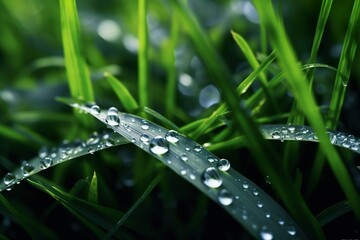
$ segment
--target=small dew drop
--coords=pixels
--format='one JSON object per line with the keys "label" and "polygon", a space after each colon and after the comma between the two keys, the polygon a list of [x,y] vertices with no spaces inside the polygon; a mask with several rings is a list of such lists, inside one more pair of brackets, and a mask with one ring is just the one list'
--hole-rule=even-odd
{"label": "small dew drop", "polygon": [[195,153],[196,152],[200,152],[202,148],[200,145],[196,145],[194,148]]}
{"label": "small dew drop", "polygon": [[16,178],[12,173],[8,173],[4,176],[3,181],[5,185],[9,185],[13,183],[14,183],[14,182]]}
{"label": "small dew drop", "polygon": [[149,128],[149,126],[147,122],[144,122],[141,126],[142,129],[144,130],[148,130]]}
{"label": "small dew drop", "polygon": [[169,130],[166,134],[165,136],[166,140],[172,143],[177,143],[179,140],[178,134],[177,132],[173,130]]}
{"label": "small dew drop", "polygon": [[180,171],[181,175],[186,175],[187,171],[184,169]]}
{"label": "small dew drop", "polygon": [[45,158],[48,154],[48,148],[46,147],[42,147],[39,151],[38,156],[41,158]]}
{"label": "small dew drop", "polygon": [[190,174],[189,176],[191,180],[195,180],[196,178],[194,174]]}
{"label": "small dew drop", "polygon": [[30,175],[34,170],[34,168],[31,164],[27,163],[23,163],[22,167],[21,165],[21,170],[24,177],[26,177]]}
{"label": "small dew drop", "polygon": [[233,195],[226,189],[221,189],[218,194],[218,200],[222,205],[226,206],[230,205],[233,201]]}
{"label": "small dew drop", "polygon": [[262,229],[260,233],[260,238],[263,240],[271,240],[273,239],[273,235],[270,231],[266,229]]}
{"label": "small dew drop", "polygon": [[182,161],[187,161],[188,160],[188,156],[186,154],[182,154],[180,158],[181,158]]}
{"label": "small dew drop", "polygon": [[149,143],[150,138],[147,134],[143,134],[140,136],[140,140],[143,144],[148,145]]}
{"label": "small dew drop", "polygon": [[114,145],[115,143],[113,139],[112,138],[108,138],[107,140],[106,138],[105,145],[108,147],[110,147]]}
{"label": "small dew drop", "polygon": [[218,169],[222,171],[228,171],[230,168],[230,162],[226,159],[220,159],[217,164]]}
{"label": "small dew drop", "polygon": [[249,185],[248,186],[247,182],[244,182],[242,185],[244,189],[248,189]]}
{"label": "small dew drop", "polygon": [[209,156],[208,161],[211,163],[215,161],[215,158],[211,157],[210,158]]}
{"label": "small dew drop", "polygon": [[263,203],[260,201],[257,202],[257,207],[262,208],[263,207]]}
{"label": "small dew drop", "polygon": [[274,131],[272,134],[272,138],[275,139],[276,139],[276,140],[281,138],[281,133],[278,131]]}
{"label": "small dew drop", "polygon": [[259,193],[255,188],[253,191],[253,195],[256,196],[260,195],[259,194]]}
{"label": "small dew drop", "polygon": [[279,219],[278,221],[279,225],[283,226],[285,223],[286,222],[282,219]]}
{"label": "small dew drop", "polygon": [[97,105],[93,105],[90,110],[91,114],[96,115],[100,114],[101,111],[99,106]]}
{"label": "small dew drop", "polygon": [[93,154],[95,151],[96,150],[92,147],[89,147],[87,150],[88,153]]}
{"label": "small dew drop", "polygon": [[161,136],[157,136],[152,139],[151,138],[150,145],[150,151],[155,154],[161,155],[167,153],[169,150],[169,145],[167,141],[162,137]]}
{"label": "small dew drop", "polygon": [[296,134],[295,132],[295,139],[298,140],[302,140],[303,138],[303,134],[301,132],[297,132]]}
{"label": "small dew drop", "polygon": [[287,231],[289,235],[294,236],[296,235],[296,230],[294,226],[290,226]]}
{"label": "small dew drop", "polygon": [[40,163],[40,169],[46,169],[51,166],[53,162],[51,158],[47,157],[43,159],[42,159]]}
{"label": "small dew drop", "polygon": [[207,186],[211,188],[217,188],[221,186],[222,184],[222,180],[219,175],[217,171],[214,167],[210,167],[206,169],[205,169],[202,174],[201,177],[202,182]]}
{"label": "small dew drop", "polygon": [[268,213],[266,213],[265,216],[266,218],[270,218],[272,216]]}

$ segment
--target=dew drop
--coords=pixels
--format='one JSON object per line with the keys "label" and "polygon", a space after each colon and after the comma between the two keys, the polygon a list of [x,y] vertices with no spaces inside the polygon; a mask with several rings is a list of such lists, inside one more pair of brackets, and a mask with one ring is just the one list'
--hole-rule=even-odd
{"label": "dew drop", "polygon": [[112,107],[108,109],[107,113],[106,122],[111,126],[115,126],[119,125],[120,121],[120,119],[118,115],[118,110],[114,107]]}
{"label": "dew drop", "polygon": [[196,178],[194,174],[190,174],[189,176],[191,180],[195,180]]}
{"label": "dew drop", "polygon": [[272,216],[268,213],[266,213],[265,216],[266,218],[270,218]]}
{"label": "dew drop", "polygon": [[262,208],[263,207],[263,203],[260,201],[257,202],[257,207]]}
{"label": "dew drop", "polygon": [[220,159],[217,164],[218,169],[222,171],[228,171],[230,168],[230,162],[226,159]]}
{"label": "dew drop", "polygon": [[161,136],[157,136],[152,139],[151,138],[150,145],[150,151],[155,154],[161,155],[167,153],[169,150],[169,145],[167,141],[162,137]]}
{"label": "dew drop", "polygon": [[283,226],[285,223],[286,222],[282,219],[279,219],[278,221],[279,225]]}
{"label": "dew drop", "polygon": [[30,164],[25,162],[21,167],[21,170],[24,177],[25,177],[29,176],[34,169],[34,167]]}
{"label": "dew drop", "polygon": [[97,105],[93,105],[90,110],[91,114],[96,115],[100,114],[101,111],[99,106]]}
{"label": "dew drop", "polygon": [[4,176],[3,181],[5,185],[9,185],[13,183],[14,183],[14,182],[16,178],[12,173],[8,173]]}
{"label": "dew drop", "polygon": [[44,158],[48,155],[48,151],[49,151],[47,147],[43,147],[39,150],[38,155],[40,158]]}
{"label": "dew drop", "polygon": [[202,148],[200,145],[196,145],[194,148],[195,153],[196,152],[200,152]]}
{"label": "dew drop", "polygon": [[165,136],[166,140],[172,143],[177,143],[179,140],[178,134],[177,132],[173,130],[169,130],[166,134]]}
{"label": "dew drop", "polygon": [[295,139],[298,140],[302,140],[303,138],[303,134],[301,132],[297,132],[296,134],[295,132]]}
{"label": "dew drop", "polygon": [[113,139],[112,138],[108,138],[107,140],[106,138],[105,145],[108,147],[110,147],[114,145],[115,143]]}
{"label": "dew drop", "polygon": [[259,193],[255,188],[253,191],[253,195],[256,196],[260,195],[259,194]]}
{"label": "dew drop", "polygon": [[273,235],[270,231],[266,229],[262,229],[260,233],[260,236],[262,240],[271,240],[273,239]]}
{"label": "dew drop", "polygon": [[287,231],[289,234],[289,235],[294,236],[296,234],[296,230],[294,226],[290,226]]}
{"label": "dew drop", "polygon": [[93,132],[86,141],[87,146],[88,145],[92,145],[95,144],[99,142],[99,136],[97,132]]}
{"label": "dew drop", "polygon": [[281,137],[281,135],[279,131],[274,131],[272,134],[272,138],[277,140],[278,139],[282,138]]}
{"label": "dew drop", "polygon": [[233,195],[226,189],[221,189],[218,194],[218,200],[222,205],[226,206],[230,205],[233,201]]}
{"label": "dew drop", "polygon": [[248,189],[249,185],[248,186],[247,182],[244,182],[242,186],[243,186],[244,189]]}
{"label": "dew drop", "polygon": [[147,134],[143,134],[140,136],[140,140],[143,144],[148,145],[149,143],[150,138]]}
{"label": "dew drop", "polygon": [[210,158],[209,156],[208,161],[211,163],[215,161],[215,158],[211,157]]}
{"label": "dew drop", "polygon": [[51,158],[47,157],[43,159],[40,161],[40,169],[46,169],[51,166],[53,162]]}
{"label": "dew drop", "polygon": [[87,150],[88,153],[93,154],[95,151],[96,150],[92,147],[89,147]]}
{"label": "dew drop", "polygon": [[206,169],[205,169],[202,174],[201,177],[202,182],[207,186],[211,188],[217,188],[221,186],[222,182],[222,180],[219,175],[217,171],[214,167],[210,167]]}
{"label": "dew drop", "polygon": [[141,126],[142,129],[144,130],[148,130],[149,128],[149,126],[147,122],[145,120]]}
{"label": "dew drop", "polygon": [[295,129],[295,127],[293,126],[289,126],[288,129],[291,133],[294,133]]}
{"label": "dew drop", "polygon": [[188,156],[186,154],[182,154],[180,158],[181,158],[182,161],[187,161],[188,160]]}
{"label": "dew drop", "polygon": [[188,171],[184,169],[180,171],[181,175],[186,175],[187,172]]}

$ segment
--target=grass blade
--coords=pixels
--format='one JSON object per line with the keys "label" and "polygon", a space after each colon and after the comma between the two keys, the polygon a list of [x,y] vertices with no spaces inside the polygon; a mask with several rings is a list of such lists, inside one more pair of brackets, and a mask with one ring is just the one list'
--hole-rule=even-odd
{"label": "grass blade", "polygon": [[107,73],[104,73],[104,76],[108,81],[110,85],[116,94],[118,98],[128,112],[131,112],[139,108],[139,105],[126,87],[122,82],[113,76],[109,73],[105,72]]}
{"label": "grass blade", "polygon": [[147,14],[147,8],[148,0],[138,0],[138,38],[139,42],[138,57],[138,63],[139,85],[139,90],[138,92],[139,96],[139,100],[140,106],[144,107],[145,106],[149,106],[149,99],[148,95],[149,87],[149,82],[148,84],[149,79],[148,72],[149,72],[148,54],[149,45],[148,40]]}
{"label": "grass blade", "polygon": [[[255,237],[260,238],[264,232],[275,237],[290,236],[294,232],[288,233],[288,228],[294,229],[298,238],[302,239],[306,239],[306,237],[298,226],[276,202],[262,190],[248,179],[243,176],[231,168],[225,172],[216,170],[220,161],[217,157],[200,146],[200,145],[188,138],[175,132],[171,132],[149,121],[134,115],[117,112],[115,115],[115,109],[103,110],[99,113],[94,114],[88,106],[82,104],[78,101],[69,104],[90,114],[96,118],[146,152],[159,160],[178,174],[195,186],[222,207],[251,233]],[[270,213],[273,219],[283,219],[287,223],[285,228],[276,221],[269,220],[266,216],[266,212]],[[254,223],[257,225],[256,229],[252,228]],[[145,120],[147,128],[143,127]],[[208,161],[208,157],[215,160]]]}
{"label": "grass blade", "polygon": [[94,170],[93,176],[90,183],[88,195],[88,201],[93,203],[97,203],[98,201],[98,183],[96,173]]}
{"label": "grass blade", "polygon": [[[326,129],[315,101],[314,96],[310,93],[308,84],[305,80],[305,77],[300,70],[295,54],[286,35],[284,26],[279,23],[279,19],[275,14],[271,1],[264,1],[254,0],[254,2],[260,15],[263,15],[263,20],[262,24],[266,25],[271,37],[271,42],[277,53],[280,62],[286,72],[287,80],[291,91],[303,110],[306,109],[304,113],[311,125],[315,130],[320,141],[320,145],[326,154],[330,166],[346,196],[350,201],[356,215],[359,220],[360,218],[360,199],[344,164],[341,160],[339,155],[331,143],[326,133]],[[322,234],[319,228],[314,236],[322,237]]]}

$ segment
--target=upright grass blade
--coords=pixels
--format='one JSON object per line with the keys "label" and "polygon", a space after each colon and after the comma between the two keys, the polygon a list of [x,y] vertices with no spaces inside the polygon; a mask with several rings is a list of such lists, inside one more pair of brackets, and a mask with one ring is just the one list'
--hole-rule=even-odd
{"label": "upright grass blade", "polygon": [[88,192],[88,198],[89,202],[96,203],[98,202],[98,182],[96,174],[96,172],[94,171],[90,184]]}
{"label": "upright grass blade", "polygon": [[167,117],[171,119],[173,113],[175,108],[176,108],[176,82],[177,84],[176,77],[176,73],[175,54],[175,50],[179,33],[179,29],[177,21],[176,16],[175,14],[172,14],[171,23],[171,31],[170,38],[165,51],[167,52],[166,56],[167,56],[166,66],[167,74],[166,97],[167,101],[166,100],[165,105]]}
{"label": "upright grass blade", "polygon": [[107,73],[104,73],[104,76],[108,81],[110,85],[116,94],[118,98],[126,110],[130,112],[135,110],[139,108],[139,106],[137,102],[123,83],[109,73],[105,72]]}
{"label": "upright grass blade", "polygon": [[65,63],[66,70],[71,93],[71,97],[78,98],[90,102],[94,101],[94,97],[93,92],[92,85],[86,63],[84,54],[84,50],[82,48],[82,43],[80,33],[79,21],[76,6],[75,0],[59,0],[60,4],[61,28],[62,39],[64,51]]}
{"label": "upright grass blade", "polygon": [[358,43],[358,38],[357,33],[359,33],[360,23],[360,0],[355,0],[353,6],[353,7],[345,37],[341,54],[338,67],[338,72],[335,78],[335,84],[333,90],[331,99],[329,112],[326,123],[330,129],[334,129],[337,125],[340,115],[341,110],[343,105],[345,95],[351,71],[351,69]]}
{"label": "upright grass blade", "polygon": [[[300,70],[295,54],[286,35],[284,26],[280,23],[278,18],[275,14],[271,1],[267,0],[263,1],[258,0],[254,0],[258,13],[263,16],[261,24],[265,24],[271,37],[271,42],[277,53],[280,63],[285,71],[287,83],[295,98],[299,103],[312,127],[313,127],[320,141],[320,145],[328,158],[330,166],[332,170],[343,190],[346,196],[350,201],[356,215],[359,220],[360,218],[360,198],[356,191],[345,166],[337,152],[331,144],[326,132],[325,126],[315,102],[313,95],[309,92],[309,84],[305,81],[305,77]],[[317,234],[321,234],[319,231]]]}
{"label": "upright grass blade", "polygon": [[144,107],[145,106],[149,106],[149,79],[148,72],[149,74],[148,51],[149,47],[148,38],[147,15],[147,8],[148,0],[138,0],[138,39],[139,43],[138,54],[138,69],[139,89],[138,93],[140,106]]}
{"label": "upright grass blade", "polygon": [[[329,110],[326,120],[326,126],[330,129],[335,129],[337,125],[339,119],[345,96],[347,86],[351,72],[351,68],[357,47],[357,40],[356,35],[359,31],[360,23],[360,3],[358,0],[354,2],[354,3],[351,15],[349,20],[348,27],[345,37],[341,54],[338,66],[338,71],[336,75],[330,103]],[[309,180],[309,191],[311,191],[317,184],[320,178],[323,167],[325,160],[323,156],[323,153],[319,153],[316,158],[316,160],[311,170]]]}

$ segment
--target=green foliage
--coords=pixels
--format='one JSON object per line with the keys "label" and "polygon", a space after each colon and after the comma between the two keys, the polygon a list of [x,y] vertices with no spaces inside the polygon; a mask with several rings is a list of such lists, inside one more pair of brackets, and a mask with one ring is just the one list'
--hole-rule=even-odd
{"label": "green foliage", "polygon": [[[72,238],[157,239],[167,237],[175,239],[200,239],[213,237],[221,231],[221,239],[248,238],[287,237],[295,232],[295,237],[315,239],[328,238],[359,238],[360,202],[356,156],[359,152],[359,139],[344,132],[358,136],[359,102],[357,98],[360,75],[359,68],[354,67],[359,60],[358,52],[360,0],[339,3],[335,1],[285,1],[255,0],[251,3],[234,0],[224,1],[194,0],[114,1],[105,4],[100,1],[65,1],[15,0],[0,2],[0,55],[3,60],[0,69],[0,174],[5,177],[0,183],[0,194],[0,211],[2,218],[0,239],[55,239]],[[182,142],[170,144],[170,155],[152,154],[148,145],[142,144],[138,139],[143,131],[142,124],[150,126],[149,137],[163,136],[170,128],[178,131]],[[205,161],[214,154],[231,161],[230,171],[219,173],[224,185],[213,190],[201,183],[203,169],[218,164]],[[118,107],[125,122],[114,128],[118,132],[103,132],[104,125],[91,120],[90,113],[107,124],[105,110],[91,109],[95,99],[99,106]],[[236,200],[224,207],[217,197],[226,188]],[[58,96],[71,97],[75,112],[55,100]],[[278,214],[286,216],[288,225],[280,226]],[[264,208],[256,206],[257,196],[263,196]],[[202,146],[201,155],[189,148],[197,145]],[[179,161],[182,154],[187,154],[188,162]],[[69,104],[68,98],[57,98]],[[64,219],[61,223],[52,219]]]}

